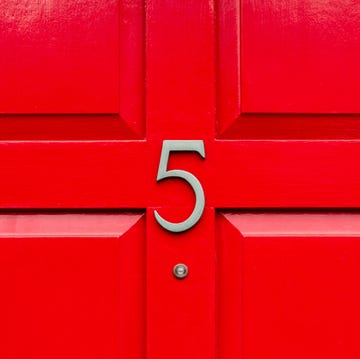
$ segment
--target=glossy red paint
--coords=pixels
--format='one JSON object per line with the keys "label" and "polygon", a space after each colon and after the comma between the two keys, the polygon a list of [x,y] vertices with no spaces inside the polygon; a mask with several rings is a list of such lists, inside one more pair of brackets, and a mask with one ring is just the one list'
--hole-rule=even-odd
{"label": "glossy red paint", "polygon": [[357,69],[360,59],[359,45],[360,13],[360,4],[354,1],[284,0],[243,0],[241,8],[241,46],[242,80],[241,85],[242,111],[247,113],[251,112],[320,113],[358,113],[360,109],[360,95],[358,90],[360,75]]}
{"label": "glossy red paint", "polygon": [[[165,232],[153,219],[153,208],[149,208],[147,212],[147,312],[146,320],[147,327],[147,358],[167,358],[171,357],[180,358],[184,356],[198,358],[214,358],[215,328],[215,244],[214,209],[207,208],[202,219],[194,229],[183,234],[176,235]],[[178,263],[186,263],[189,268],[188,278],[179,281],[173,277],[172,268]],[[176,208],[167,208],[167,217],[174,221],[179,221],[184,218],[183,211]]]}
{"label": "glossy red paint", "polygon": [[[360,8],[350,1],[221,0],[217,1],[97,0],[70,1],[65,5],[60,1],[5,0],[1,3],[0,40],[2,51],[0,62],[0,160],[2,172],[0,191],[0,247],[3,258],[0,267],[0,279],[9,296],[0,298],[0,316],[6,318],[0,337],[0,356],[6,359],[84,357],[151,359],[218,358],[355,358],[359,356],[358,310],[359,292],[355,284],[359,271],[359,219],[356,211],[360,206],[360,168],[355,161],[360,154],[358,39]],[[176,179],[155,183],[162,143],[164,139],[192,139],[205,141],[206,160],[192,153],[170,155],[169,169],[182,168],[196,175],[204,187],[206,202],[205,214],[196,227],[183,234],[168,234],[152,218],[155,208],[168,220],[181,221],[192,211],[194,196],[188,185]],[[189,276],[181,282],[172,276],[173,266],[181,261],[189,265]],[[147,214],[145,223],[141,214],[120,214],[116,211],[130,209]],[[20,340],[24,345],[13,349]]]}
{"label": "glossy red paint", "polygon": [[117,0],[100,1],[94,0],[62,2],[58,0],[52,1],[34,1],[6,0],[1,2],[0,43],[2,54],[0,62],[1,92],[2,101],[0,107],[0,113],[118,113],[119,103],[119,5]]}
{"label": "glossy red paint", "polygon": [[360,273],[359,261],[360,257],[360,214],[340,213],[336,214],[330,213],[319,214],[311,213],[280,213],[262,213],[225,214],[219,215],[218,259],[219,296],[218,329],[219,345],[222,349],[221,353],[223,358],[280,358],[354,358],[360,354],[358,323],[360,319],[360,311],[358,305],[360,298],[360,287],[354,282]]}
{"label": "glossy red paint", "polygon": [[0,357],[9,359],[30,358],[77,358],[81,357],[94,358],[143,358],[145,345],[144,318],[145,309],[144,220],[141,215],[131,214],[44,214],[0,214],[0,284],[2,293],[0,303],[1,336]]}

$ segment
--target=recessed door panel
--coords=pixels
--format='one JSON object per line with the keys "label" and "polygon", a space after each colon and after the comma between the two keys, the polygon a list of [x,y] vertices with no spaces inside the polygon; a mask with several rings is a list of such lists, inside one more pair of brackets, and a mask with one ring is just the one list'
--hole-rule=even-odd
{"label": "recessed door panel", "polygon": [[328,1],[298,0],[294,1],[282,0],[259,1],[249,0],[241,0],[241,58],[242,74],[241,85],[242,111],[247,112],[279,112],[292,113],[296,112],[317,113],[353,113],[360,112],[359,79],[358,65],[360,61],[359,42],[360,7],[358,3],[344,0],[334,2]]}
{"label": "recessed door panel", "polygon": [[326,1],[298,0],[294,1],[280,0],[261,1],[249,0],[218,1],[217,32],[218,45],[217,49],[218,131],[221,138],[272,139],[354,139],[360,137],[359,115],[359,86],[360,80],[358,65],[360,61],[359,38],[360,8],[358,4],[344,0],[334,2]]}
{"label": "recessed door panel", "polygon": [[[48,140],[69,139],[126,139],[135,136],[143,136],[144,66],[144,1],[92,0],[67,1],[55,0],[23,1],[3,0],[0,5],[0,46],[1,50],[0,65],[0,114],[5,115],[0,121],[1,139],[18,140],[44,139]],[[63,117],[63,114],[74,115],[87,115]],[[103,116],[94,118],[94,114]],[[18,116],[30,114],[34,116]]]}
{"label": "recessed door panel", "polygon": [[1,35],[0,41],[2,52],[0,63],[1,91],[2,97],[0,112],[7,113],[63,113],[86,112],[114,113],[118,112],[119,84],[119,6],[117,0],[100,1],[96,0],[68,1],[18,1],[6,0],[1,2],[0,11],[2,15],[0,23]]}
{"label": "recessed door panel", "polygon": [[218,329],[223,350],[221,358],[236,358],[243,357],[249,359],[266,358],[355,358],[360,355],[359,335],[358,324],[360,320],[360,312],[358,304],[360,300],[360,289],[357,278],[360,274],[360,218],[358,214],[227,214],[221,217],[221,236],[219,240],[219,255],[220,259],[219,280],[220,325]]}
{"label": "recessed door panel", "polygon": [[57,358],[102,358],[106,359],[131,358],[138,359],[143,358],[144,348],[144,229],[143,220],[140,215],[96,214],[1,214],[0,219],[0,285],[1,289],[0,306],[0,357],[5,359],[34,358],[40,359]]}

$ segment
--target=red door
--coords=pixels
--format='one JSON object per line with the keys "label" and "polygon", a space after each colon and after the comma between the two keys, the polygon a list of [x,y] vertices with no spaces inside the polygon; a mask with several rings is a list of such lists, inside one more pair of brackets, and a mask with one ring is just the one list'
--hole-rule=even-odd
{"label": "red door", "polygon": [[238,0],[201,1],[115,0],[47,1],[3,0],[0,5],[0,160],[2,172],[0,191],[0,357],[5,359],[86,358],[176,359],[193,358],[246,359],[331,358],[354,359],[360,357],[360,287],[357,282],[360,271],[360,167],[356,164],[360,151],[360,97],[359,46],[360,6],[350,1],[274,0],[270,1]]}

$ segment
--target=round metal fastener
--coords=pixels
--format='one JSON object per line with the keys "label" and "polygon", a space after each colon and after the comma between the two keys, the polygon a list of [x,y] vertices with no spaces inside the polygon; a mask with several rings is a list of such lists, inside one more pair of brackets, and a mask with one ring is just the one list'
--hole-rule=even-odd
{"label": "round metal fastener", "polygon": [[178,279],[183,279],[187,277],[188,273],[188,267],[184,264],[178,264],[174,266],[173,271],[174,276]]}

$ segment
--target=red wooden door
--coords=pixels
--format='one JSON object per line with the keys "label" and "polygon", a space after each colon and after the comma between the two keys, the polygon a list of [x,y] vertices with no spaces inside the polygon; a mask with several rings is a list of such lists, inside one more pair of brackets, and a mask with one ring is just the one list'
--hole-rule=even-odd
{"label": "red wooden door", "polygon": [[[215,358],[358,358],[360,354],[359,310],[360,234],[359,143],[359,6],[351,1],[274,0],[270,1],[238,0],[201,1],[115,0],[47,1],[3,0],[0,5],[0,161],[2,170],[0,192],[0,357],[5,359],[44,358]],[[195,198],[190,185],[176,178],[156,181],[164,140],[203,141],[205,152],[171,151],[167,170],[186,170],[195,176],[204,191],[205,206],[199,222],[186,232],[174,233],[162,228],[154,217],[155,209],[166,221],[182,222],[192,213]],[[189,275],[181,281],[172,274],[175,264],[186,263]]]}

